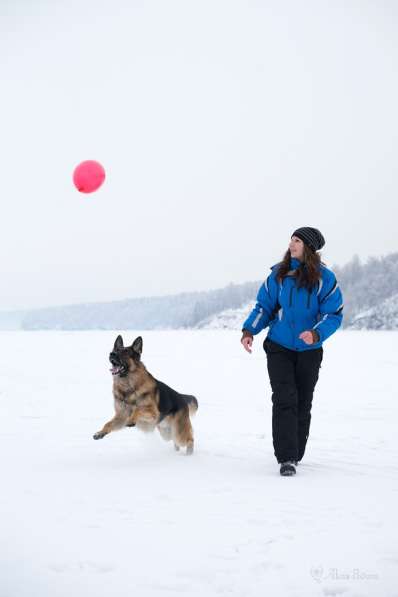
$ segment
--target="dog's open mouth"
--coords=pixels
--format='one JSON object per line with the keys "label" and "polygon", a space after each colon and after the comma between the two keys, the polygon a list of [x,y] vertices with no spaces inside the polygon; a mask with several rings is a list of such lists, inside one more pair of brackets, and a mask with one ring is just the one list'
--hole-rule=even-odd
{"label": "dog's open mouth", "polygon": [[116,375],[125,373],[126,369],[123,365],[115,365],[110,368],[112,375]]}

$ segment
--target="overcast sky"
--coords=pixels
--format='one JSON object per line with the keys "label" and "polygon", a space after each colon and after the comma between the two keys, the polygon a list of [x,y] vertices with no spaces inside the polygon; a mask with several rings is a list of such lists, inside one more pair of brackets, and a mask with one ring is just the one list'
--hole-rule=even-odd
{"label": "overcast sky", "polygon": [[[398,77],[398,2],[388,1],[145,0],[135,1],[65,0],[0,0],[1,19],[0,34],[0,140],[2,217],[0,221],[2,310],[117,299],[220,287],[226,284],[263,278],[284,253],[295,227],[318,226],[327,240],[322,256],[329,266],[345,264],[356,253],[364,262],[369,255],[380,256],[398,250]],[[85,158],[101,161],[108,179],[99,191],[90,195],[79,194],[72,184],[73,167]]]}

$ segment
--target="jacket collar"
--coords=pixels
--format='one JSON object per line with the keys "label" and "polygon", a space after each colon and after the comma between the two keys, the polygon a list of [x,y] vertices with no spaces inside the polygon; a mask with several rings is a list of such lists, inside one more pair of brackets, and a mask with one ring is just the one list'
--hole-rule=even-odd
{"label": "jacket collar", "polygon": [[297,269],[301,264],[301,262],[299,259],[295,258],[291,258],[290,261],[290,269],[293,270]]}
{"label": "jacket collar", "polygon": [[[291,258],[290,261],[290,272],[294,271],[296,269],[301,265],[301,261],[299,259],[295,258]],[[273,270],[275,268],[280,267],[278,266],[282,263],[280,262],[279,262],[275,264],[269,269]]]}

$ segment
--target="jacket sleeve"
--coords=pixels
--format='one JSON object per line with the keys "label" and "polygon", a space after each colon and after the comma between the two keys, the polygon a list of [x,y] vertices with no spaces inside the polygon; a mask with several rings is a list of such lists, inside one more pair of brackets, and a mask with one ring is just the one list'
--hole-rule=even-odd
{"label": "jacket sleeve", "polygon": [[338,283],[334,274],[331,272],[332,275],[328,278],[327,282],[322,288],[319,297],[319,303],[320,307],[319,312],[321,317],[320,321],[312,328],[318,332],[321,342],[325,341],[330,336],[340,327],[343,319],[343,309],[344,305],[343,300],[343,296]]}
{"label": "jacket sleeve", "polygon": [[278,300],[278,284],[273,273],[272,272],[261,286],[258,292],[256,305],[242,326],[243,330],[246,330],[252,334],[255,335],[268,326],[274,314]]}

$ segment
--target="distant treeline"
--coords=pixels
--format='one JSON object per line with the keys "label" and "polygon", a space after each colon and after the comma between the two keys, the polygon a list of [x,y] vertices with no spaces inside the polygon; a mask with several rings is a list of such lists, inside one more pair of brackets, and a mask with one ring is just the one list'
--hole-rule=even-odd
{"label": "distant treeline", "polygon": [[[259,280],[240,284],[230,284],[222,289],[199,292],[192,292],[160,297],[136,298],[104,303],[94,303],[32,310],[27,312],[0,313],[0,328],[33,330],[58,329],[67,330],[102,329],[159,329],[192,328],[200,326],[201,322],[227,309],[237,309],[253,301],[263,280]],[[343,327],[374,327],[368,321],[375,319],[373,312],[377,315],[376,320],[383,322],[377,324],[376,329],[398,329],[398,323],[395,317],[395,300],[398,308],[398,252],[379,258],[370,258],[362,265],[358,256],[354,256],[349,263],[341,267],[328,265],[335,273],[343,293],[345,306]],[[358,325],[358,314],[371,309],[372,317],[367,319],[365,324]],[[383,309],[383,304],[388,299],[388,310]]]}
{"label": "distant treeline", "polygon": [[[344,327],[350,327],[370,329],[398,329],[398,251],[380,258],[370,257],[365,264],[361,264],[360,260],[357,255],[343,267],[333,266],[333,270],[341,287],[344,297]],[[358,319],[360,313],[369,310],[368,318]]]}
{"label": "distant treeline", "polygon": [[86,329],[139,329],[146,330],[155,329],[188,328],[195,327],[202,320],[228,308],[236,308],[247,302],[248,298],[256,294],[259,282],[250,282],[243,284],[231,284],[221,289],[201,292],[183,293],[175,295],[156,297],[138,298],[106,303],[96,303],[41,309],[26,313],[21,323],[21,327],[28,330],[49,329],[77,330]]}

